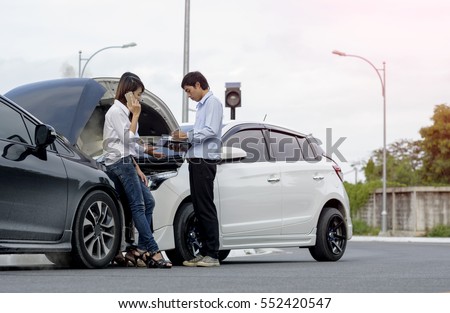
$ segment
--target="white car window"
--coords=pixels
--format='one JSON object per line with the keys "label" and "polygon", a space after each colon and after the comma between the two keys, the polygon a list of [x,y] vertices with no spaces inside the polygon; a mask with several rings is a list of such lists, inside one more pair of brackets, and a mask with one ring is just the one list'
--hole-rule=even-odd
{"label": "white car window", "polygon": [[292,135],[282,133],[274,131],[269,131],[270,143],[271,152],[276,161],[287,161],[293,162],[303,160],[303,155],[296,137]]}
{"label": "white car window", "polygon": [[261,130],[257,129],[253,129],[251,130],[244,130],[237,133],[228,138],[224,145],[224,146],[240,148],[247,152],[247,157],[240,162],[246,163],[261,162],[265,162],[269,161],[269,157],[265,140]]}
{"label": "white car window", "polygon": [[[317,161],[320,154],[317,152],[323,151],[320,147],[316,140],[312,140],[311,142],[305,138],[299,138],[299,143],[305,160],[310,161]],[[313,147],[313,146],[315,146],[315,151]]]}

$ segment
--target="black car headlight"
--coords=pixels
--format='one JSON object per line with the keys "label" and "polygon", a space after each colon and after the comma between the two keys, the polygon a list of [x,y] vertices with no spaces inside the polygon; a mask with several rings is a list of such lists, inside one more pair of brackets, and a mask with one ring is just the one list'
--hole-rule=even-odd
{"label": "black car headlight", "polygon": [[158,189],[161,184],[166,180],[170,178],[174,177],[179,173],[176,171],[170,171],[166,172],[162,172],[153,174],[147,176],[148,182],[148,186],[150,190],[154,190]]}

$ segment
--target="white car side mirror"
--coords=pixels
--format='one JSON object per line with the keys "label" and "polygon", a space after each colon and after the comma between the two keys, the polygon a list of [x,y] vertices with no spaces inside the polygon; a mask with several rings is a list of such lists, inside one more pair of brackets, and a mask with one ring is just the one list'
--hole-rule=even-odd
{"label": "white car side mirror", "polygon": [[234,147],[230,147],[224,146],[226,147],[222,147],[221,155],[221,159],[224,161],[234,160],[238,159],[242,159],[247,157],[247,153],[243,149]]}

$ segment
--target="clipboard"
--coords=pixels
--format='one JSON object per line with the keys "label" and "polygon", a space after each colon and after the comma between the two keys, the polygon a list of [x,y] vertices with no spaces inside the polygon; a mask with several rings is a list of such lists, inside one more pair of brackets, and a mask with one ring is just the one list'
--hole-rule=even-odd
{"label": "clipboard", "polygon": [[157,145],[160,146],[168,148],[173,147],[175,147],[176,148],[172,150],[177,150],[186,151],[191,147],[191,143],[187,142],[188,141],[173,140],[171,136],[166,136],[162,135]]}

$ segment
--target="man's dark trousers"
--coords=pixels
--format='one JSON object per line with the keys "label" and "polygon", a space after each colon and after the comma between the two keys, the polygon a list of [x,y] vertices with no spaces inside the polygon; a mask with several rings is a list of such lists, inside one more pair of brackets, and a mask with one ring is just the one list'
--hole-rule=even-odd
{"label": "man's dark trousers", "polygon": [[217,211],[214,202],[214,180],[216,175],[217,161],[199,158],[188,159],[189,165],[189,169],[190,189],[195,213],[199,222],[199,230],[202,241],[202,247],[199,253],[204,256],[208,256],[218,259],[219,241],[219,229]]}

